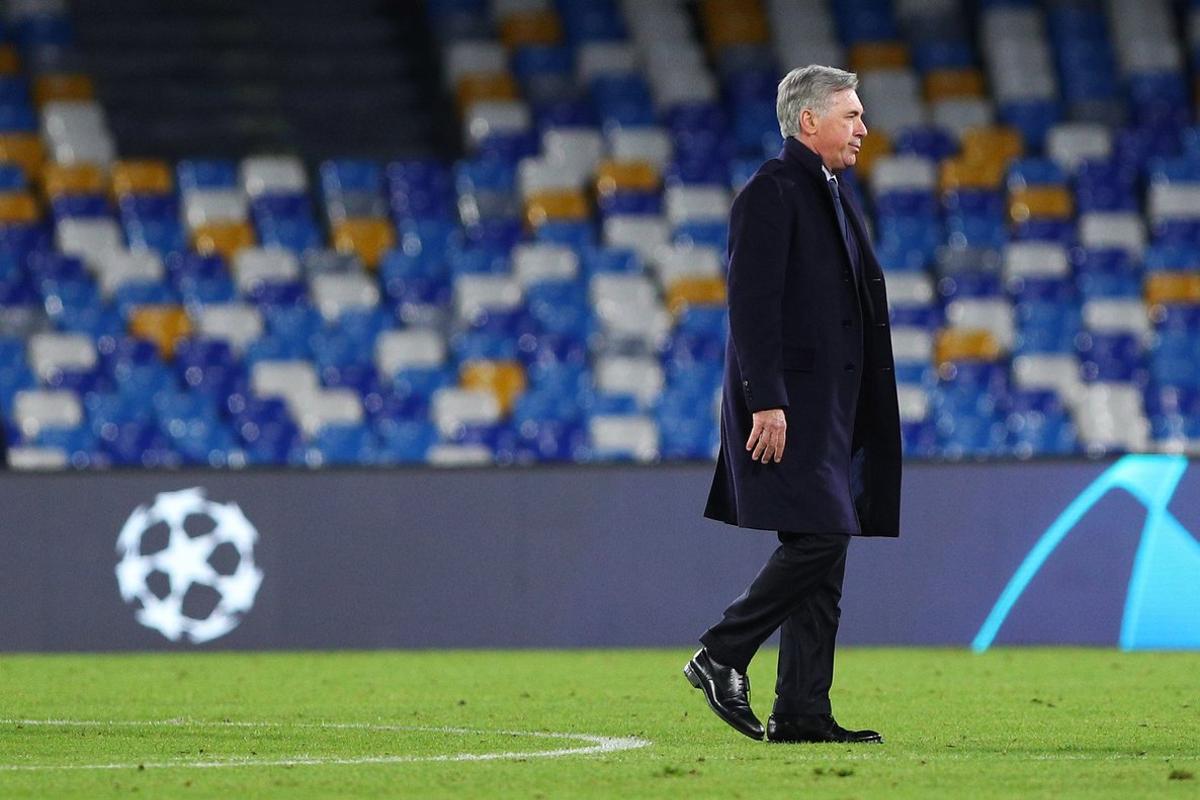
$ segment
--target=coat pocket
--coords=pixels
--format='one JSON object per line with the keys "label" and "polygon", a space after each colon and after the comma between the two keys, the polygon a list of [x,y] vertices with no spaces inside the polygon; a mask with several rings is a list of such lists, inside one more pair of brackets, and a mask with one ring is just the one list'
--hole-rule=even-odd
{"label": "coat pocket", "polygon": [[814,370],[816,348],[803,347],[799,348],[785,347],[782,353],[782,369],[786,371],[809,372]]}

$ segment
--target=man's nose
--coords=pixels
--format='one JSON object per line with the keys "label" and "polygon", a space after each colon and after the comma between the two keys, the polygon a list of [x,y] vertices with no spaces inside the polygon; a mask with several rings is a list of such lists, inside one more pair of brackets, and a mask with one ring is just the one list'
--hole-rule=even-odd
{"label": "man's nose", "polygon": [[860,137],[864,137],[867,135],[868,131],[867,127],[864,122],[860,119],[858,120],[856,134]]}

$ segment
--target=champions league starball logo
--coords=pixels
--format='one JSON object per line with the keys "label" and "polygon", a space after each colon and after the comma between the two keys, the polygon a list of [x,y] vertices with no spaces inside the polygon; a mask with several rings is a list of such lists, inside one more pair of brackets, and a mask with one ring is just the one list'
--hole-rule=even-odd
{"label": "champions league starball logo", "polygon": [[258,538],[257,530],[236,504],[209,501],[201,487],[158,494],[151,505],[137,507],[119,532],[116,549],[119,559],[115,571],[122,599],[134,607],[137,621],[172,641],[184,640],[198,644],[214,640],[235,629],[252,607],[264,574],[254,563],[254,546]]}

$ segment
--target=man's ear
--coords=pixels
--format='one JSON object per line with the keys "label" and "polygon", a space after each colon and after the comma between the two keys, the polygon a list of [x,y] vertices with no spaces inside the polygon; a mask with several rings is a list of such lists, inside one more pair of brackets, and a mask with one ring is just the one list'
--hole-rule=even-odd
{"label": "man's ear", "polygon": [[817,126],[816,121],[816,117],[812,110],[808,108],[804,108],[801,112],[799,122],[800,130],[806,133],[811,134],[815,132]]}

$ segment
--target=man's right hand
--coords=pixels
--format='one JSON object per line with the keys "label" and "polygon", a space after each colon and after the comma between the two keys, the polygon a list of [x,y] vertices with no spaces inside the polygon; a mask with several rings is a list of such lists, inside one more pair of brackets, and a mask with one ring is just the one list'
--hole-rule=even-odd
{"label": "man's right hand", "polygon": [[777,463],[781,461],[784,449],[786,434],[786,420],[783,408],[758,411],[752,414],[752,430],[745,447],[748,451],[752,450],[752,459],[766,464],[773,459]]}

